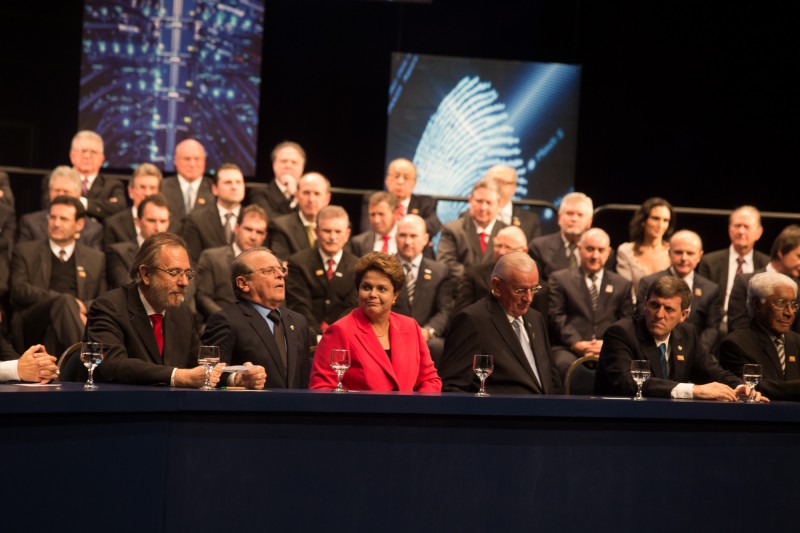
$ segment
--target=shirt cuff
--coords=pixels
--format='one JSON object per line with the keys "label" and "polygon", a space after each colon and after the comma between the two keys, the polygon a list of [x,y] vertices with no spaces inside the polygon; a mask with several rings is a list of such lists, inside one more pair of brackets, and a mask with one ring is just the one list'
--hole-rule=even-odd
{"label": "shirt cuff", "polygon": [[9,361],[4,361],[0,362],[0,382],[9,381],[19,381],[18,366],[18,360],[13,360]]}
{"label": "shirt cuff", "polygon": [[175,376],[177,369],[178,368],[173,368],[173,369],[170,380],[170,385],[171,387],[175,387]]}
{"label": "shirt cuff", "polygon": [[678,399],[693,399],[693,383],[680,383],[674,387],[671,392],[671,398]]}

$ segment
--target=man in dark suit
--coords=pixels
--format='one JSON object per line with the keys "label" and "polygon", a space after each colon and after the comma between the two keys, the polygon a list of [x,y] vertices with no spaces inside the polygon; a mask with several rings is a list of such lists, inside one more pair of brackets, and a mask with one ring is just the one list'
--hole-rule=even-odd
{"label": "man in dark suit", "polygon": [[105,264],[103,253],[76,243],[75,234],[82,230],[86,213],[81,202],[77,199],[69,196],[58,196],[53,199],[49,209],[48,240],[35,241],[18,244],[14,251],[11,266],[11,304],[14,311],[12,326],[16,341],[25,346],[42,342],[50,354],[61,354],[67,347],[80,340],[86,319],[87,310],[93,300],[106,291]]}
{"label": "man in dark suit", "polygon": [[755,274],[748,284],[748,306],[752,319],[748,328],[737,330],[726,337],[720,346],[719,357],[721,366],[742,378],[744,364],[760,364],[762,369],[762,379],[756,388],[774,400],[800,401],[800,364],[797,359],[800,354],[800,335],[790,330],[798,310],[797,297],[797,283],[786,275],[771,272]]}
{"label": "man in dark suit", "polygon": [[235,257],[244,251],[262,246],[267,235],[268,218],[266,212],[258,205],[254,204],[241,209],[234,231],[234,240],[231,244],[204,250],[201,254],[198,263],[195,298],[197,310],[205,321],[214,313],[220,310],[226,305],[236,301],[231,282],[231,266]]}
{"label": "man in dark suit", "polygon": [[[102,221],[113,214],[123,210],[126,206],[123,185],[119,180],[98,174],[105,160],[104,155],[104,144],[101,136],[91,130],[84,130],[78,132],[72,139],[70,154],[70,159],[74,169],[78,172],[81,183],[81,190],[80,197],[88,216],[96,218]],[[52,198],[48,193],[48,183],[46,177],[42,182],[42,208],[47,209]]]}
{"label": "man in dark suit", "polygon": [[645,297],[650,284],[656,279],[665,276],[675,276],[686,282],[693,294],[693,299],[689,315],[686,322],[694,326],[698,332],[702,346],[707,351],[711,351],[717,341],[721,321],[720,308],[720,293],[718,285],[694,271],[703,254],[701,237],[693,231],[682,230],[673,234],[670,240],[669,256],[672,264],[670,268],[642,278],[639,283],[637,295],[637,308],[640,314],[644,309]]}
{"label": "man in dark suit", "polygon": [[448,265],[452,277],[462,277],[466,267],[490,262],[493,257],[493,239],[499,230],[505,227],[504,223],[497,220],[500,192],[495,180],[483,178],[475,184],[469,197],[469,209],[466,215],[445,224],[439,241],[437,256],[440,261]]}
{"label": "man in dark suit", "polygon": [[705,254],[697,269],[699,274],[717,284],[720,290],[723,321],[721,328],[724,334],[727,330],[727,319],[726,315],[730,296],[735,276],[742,273],[750,273],[765,268],[770,259],[768,255],[754,249],[756,243],[762,235],[763,231],[761,224],[760,213],[757,208],[750,206],[743,206],[738,208],[730,215],[728,228],[731,245],[727,248]]}
{"label": "man in dark suit", "polygon": [[[155,194],[147,197],[138,205],[136,222],[141,238],[146,239],[156,233],[168,231],[170,223],[170,214],[168,204],[162,194]],[[130,282],[130,267],[140,247],[139,243],[128,241],[111,244],[106,253],[106,267],[109,289],[125,286]]]}
{"label": "man in dark suit", "polygon": [[[637,388],[630,373],[632,360],[645,360],[649,362],[651,377],[644,382],[643,395],[666,398],[698,399],[736,401],[738,397],[749,394],[742,380],[722,369],[719,364],[701,345],[695,329],[683,323],[687,318],[693,295],[687,284],[677,277],[665,276],[653,281],[646,296],[645,314],[636,318],[625,318],[610,326],[605,332],[595,382],[595,393],[606,395],[633,395]],[[754,392],[756,399],[761,399],[760,393]]]}
{"label": "man in dark suit", "polygon": [[194,265],[197,261],[202,251],[206,249],[229,245],[233,242],[234,227],[240,213],[242,203],[245,194],[244,177],[239,167],[231,163],[225,163],[219,167],[213,178],[212,189],[215,200],[201,209],[197,209],[185,217],[182,226],[182,234],[187,244],[187,250]]}
{"label": "man in dark suit", "polygon": [[[408,214],[420,215],[425,220],[427,233],[434,236],[441,230],[442,224],[436,213],[437,201],[432,197],[413,193],[416,186],[417,176],[417,170],[413,162],[404,158],[400,158],[392,160],[387,169],[385,180],[386,191],[398,198],[398,205],[396,211],[396,218],[399,219]],[[362,203],[361,224],[360,229],[362,233],[370,230],[369,205],[370,195],[365,195]]]}
{"label": "man in dark suit", "polygon": [[[762,269],[757,270],[753,273],[737,274],[734,280],[728,304],[728,332],[749,327],[750,318],[747,308],[747,286],[754,274],[764,272],[777,272],[788,276],[797,282],[800,277],[800,226],[793,224],[786,227],[773,241],[769,263]],[[800,318],[796,317],[792,327],[793,331],[800,333]]]}
{"label": "man in dark suit", "polygon": [[609,234],[598,228],[591,228],[582,234],[578,247],[580,260],[580,268],[568,268],[553,272],[549,280],[550,290],[549,294],[550,318],[554,335],[553,340],[552,359],[563,381],[570,366],[577,358],[588,355],[599,355],[603,343],[602,336],[608,326],[622,318],[633,316],[634,311],[631,293],[631,283],[621,276],[604,268],[611,250]]}
{"label": "man in dark suit", "polygon": [[14,208],[6,204],[0,202],[0,310],[1,314],[0,323],[6,315],[6,296],[8,292],[9,285],[10,259],[13,248],[16,225],[16,220]]}
{"label": "man in dark suit", "polygon": [[512,200],[517,190],[518,175],[516,169],[507,165],[494,165],[487,172],[486,177],[495,180],[500,188],[501,195],[498,216],[498,220],[502,221],[507,225],[513,225],[522,229],[526,236],[528,241],[541,235],[540,222],[538,214],[513,204]]}
{"label": "man in dark suit", "polygon": [[304,317],[284,306],[286,270],[278,259],[266,249],[259,247],[242,253],[233,261],[231,277],[238,300],[209,317],[203,337],[204,344],[219,345],[222,361],[237,365],[250,361],[266,369],[266,388],[307,388],[310,374],[310,346],[307,321]]}
{"label": "man in dark suit", "polygon": [[173,177],[164,179],[162,183],[161,192],[166,198],[169,204],[172,219],[170,231],[180,233],[183,218],[197,208],[212,204],[216,201],[215,197],[212,191],[212,180],[203,176],[206,164],[206,153],[204,147],[197,141],[193,139],[185,139],[176,146],[174,156],[174,163],[177,174]]}
{"label": "man in dark suit", "polygon": [[449,268],[444,264],[424,257],[423,253],[429,240],[424,219],[417,215],[407,215],[397,223],[397,254],[406,273],[406,282],[397,297],[393,311],[414,318],[420,326],[422,335],[428,345],[433,361],[437,364],[441,359],[444,347],[444,334],[453,306],[454,281],[449,275]]}
{"label": "man in dark suit", "polygon": [[[108,292],[96,300],[90,309],[84,336],[85,340],[102,342],[105,350],[104,362],[94,371],[96,381],[142,385],[157,384],[197,388],[203,385],[206,379],[205,369],[197,364],[200,343],[190,311],[184,302],[185,290],[194,276],[184,242],[179,236],[169,233],[158,233],[145,240],[131,265],[131,277],[135,282]],[[214,385],[219,381],[224,362],[212,368],[209,378]]]}
{"label": "man in dark suit", "polygon": [[[577,250],[578,242],[584,231],[591,227],[593,212],[593,201],[583,193],[573,192],[565,195],[559,207],[558,216],[559,231],[551,234],[532,239],[528,246],[530,255],[536,262],[539,268],[542,279],[546,281],[552,272],[571,267],[576,268],[580,263]],[[610,254],[607,265],[608,270],[613,270],[613,262]]]}
{"label": "man in dark suit", "polygon": [[330,203],[330,183],[326,177],[318,173],[308,173],[300,179],[296,195],[299,211],[270,220],[268,246],[281,261],[286,262],[290,256],[302,250],[313,248],[316,241],[315,227],[317,215],[321,209]]}
{"label": "man in dark suit", "polygon": [[289,141],[280,142],[273,150],[271,156],[274,179],[267,184],[265,188],[253,189],[250,195],[250,201],[262,207],[266,212],[270,220],[293,212],[297,204],[296,195],[298,183],[304,171],[306,160],[306,154],[304,150],[299,144]]}
{"label": "man in dark suit", "polygon": [[141,236],[136,222],[139,204],[147,197],[159,193],[161,188],[162,176],[160,169],[151,163],[142,163],[136,168],[128,185],[128,195],[132,202],[133,206],[108,217],[104,222],[104,243],[107,250],[113,243],[128,242],[135,243],[138,247],[146,237]]}
{"label": "man in dark suit", "polygon": [[317,342],[328,326],[347,314],[357,306],[357,293],[354,282],[357,257],[346,250],[346,244],[350,234],[349,219],[346,211],[339,206],[326,206],[318,214],[316,232],[317,236],[316,247],[301,251],[289,257],[288,263],[289,275],[286,280],[286,305],[294,311],[301,314],[307,319],[310,335]]}
{"label": "man in dark suit", "polygon": [[392,193],[380,191],[370,195],[369,204],[369,229],[351,238],[348,244],[349,249],[356,257],[360,257],[370,252],[375,251],[393,255],[397,253],[397,235],[396,215],[398,200]]}
{"label": "man in dark suit", "polygon": [[476,392],[480,383],[472,369],[473,355],[478,354],[494,354],[494,370],[487,385],[489,393],[514,394],[557,394],[561,392],[561,382],[550,358],[550,347],[544,320],[540,314],[529,307],[538,287],[538,272],[534,261],[523,252],[512,252],[501,257],[494,269],[492,281],[492,294],[454,315],[446,334],[445,347],[439,369],[445,391]]}
{"label": "man in dark suit", "polygon": [[[55,197],[63,195],[81,199],[81,178],[77,171],[67,166],[60,166],[55,168],[47,179],[48,187],[48,206]],[[48,238],[48,222],[49,212],[47,208],[23,215],[19,221],[18,242],[22,242],[43,240]],[[103,249],[103,226],[92,218],[86,217],[81,231],[76,237],[82,245],[99,250]]]}

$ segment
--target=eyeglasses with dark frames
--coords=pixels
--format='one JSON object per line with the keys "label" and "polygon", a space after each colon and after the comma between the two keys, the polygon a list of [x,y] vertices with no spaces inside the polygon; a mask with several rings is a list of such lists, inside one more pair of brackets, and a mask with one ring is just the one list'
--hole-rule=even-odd
{"label": "eyeglasses with dark frames", "polygon": [[196,276],[196,271],[190,269],[186,270],[176,269],[172,269],[168,270],[157,267],[150,267],[156,270],[158,270],[167,274],[172,278],[177,278],[180,276],[186,276],[188,281],[192,281]]}

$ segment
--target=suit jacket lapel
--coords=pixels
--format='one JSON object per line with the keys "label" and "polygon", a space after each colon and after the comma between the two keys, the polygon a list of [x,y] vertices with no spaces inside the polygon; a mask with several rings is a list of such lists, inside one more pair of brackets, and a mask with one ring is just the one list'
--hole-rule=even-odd
{"label": "suit jacket lapel", "polygon": [[[129,318],[138,336],[142,341],[152,362],[160,364],[165,362],[159,353],[152,324],[139,297],[137,285],[132,284],[126,287],[128,302],[128,308]],[[167,340],[169,336],[166,323],[163,328],[165,340],[164,353],[168,355],[167,346]]]}
{"label": "suit jacket lapel", "polygon": [[280,369],[283,369],[283,364],[275,338],[264,319],[248,301],[241,301],[237,304],[240,305],[243,312],[248,318],[251,326],[267,348],[268,352],[267,357],[271,358],[275,367],[280,370],[280,378],[283,382],[284,388],[286,385],[286,374]]}
{"label": "suit jacket lapel", "polygon": [[52,263],[52,252],[50,248],[49,241],[46,241],[44,246],[40,250],[40,258],[39,263],[41,267],[40,270],[41,278],[40,282],[42,287],[49,288],[50,282]]}
{"label": "suit jacket lapel", "polygon": [[796,337],[793,335],[785,335],[785,345],[786,367],[785,380],[795,380],[800,379],[800,368],[798,365],[798,356],[800,352],[800,346],[796,341],[795,343]]}
{"label": "suit jacket lapel", "polygon": [[[677,326],[673,331],[670,337],[669,346],[670,351],[669,364],[670,373],[675,381],[684,382],[688,382],[688,377],[687,354],[684,345],[685,341],[683,337],[682,333]],[[660,366],[660,354],[658,354],[659,361]]]}
{"label": "suit jacket lapel", "polygon": [[645,358],[649,363],[651,371],[651,376],[663,379],[669,379],[669,377],[663,375],[660,359],[660,354],[653,337],[647,330],[644,322],[644,318],[640,318],[636,320],[637,335],[639,339],[643,354]]}
{"label": "suit jacket lapel", "polygon": [[549,372],[548,354],[544,350],[536,349],[538,343],[530,319],[531,315],[530,310],[524,317],[524,325],[530,342],[531,348],[537,368],[539,379],[539,384],[542,394],[548,393],[548,385],[545,381],[544,376],[546,370]]}
{"label": "suit jacket lapel", "polygon": [[[489,297],[490,307],[490,315],[493,324],[505,343],[508,345],[517,361],[530,377],[532,382],[536,382],[533,372],[521,346],[520,342],[501,305],[493,297]],[[528,332],[530,338],[532,338],[530,332]],[[536,358],[534,352],[534,359]]]}
{"label": "suit jacket lapel", "polygon": [[[399,384],[393,367],[383,348],[365,316],[361,313],[356,313],[355,316],[358,329],[354,334],[363,347],[368,356],[373,358],[383,370],[391,379],[395,386],[399,389]],[[399,348],[400,344],[399,338],[396,343],[391,331],[392,327],[392,323],[390,321],[390,344],[395,345]]]}
{"label": "suit jacket lapel", "polygon": [[289,309],[285,307],[280,308],[284,329],[284,334],[287,345],[287,374],[286,379],[287,387],[292,387],[297,379],[296,372],[296,368],[303,366],[298,364],[297,355],[300,351],[297,336],[298,327],[289,313]]}
{"label": "suit jacket lapel", "polygon": [[[781,367],[777,349],[771,337],[758,325],[752,321],[751,326],[756,333],[760,344],[760,347],[772,366],[777,376],[782,376],[784,373]],[[785,346],[785,354],[787,357],[787,370],[788,368],[788,346]]]}
{"label": "suit jacket lapel", "polygon": [[80,245],[76,243],[74,251],[75,261],[75,272],[77,284],[77,297],[83,301],[87,300],[87,278],[88,270],[85,265],[85,257]]}
{"label": "suit jacket lapel", "polygon": [[[208,216],[213,219],[209,221],[210,223],[211,230],[215,235],[215,240],[218,240],[220,242],[227,242],[226,239],[224,229],[221,222],[221,214],[216,203],[214,201],[209,208],[210,212]],[[199,199],[199,192],[198,197]]]}
{"label": "suit jacket lapel", "polygon": [[304,225],[300,214],[296,213],[295,215],[296,219],[295,221],[296,223],[292,225],[294,234],[293,236],[297,250],[302,250],[310,247],[310,244],[308,240],[308,236]]}

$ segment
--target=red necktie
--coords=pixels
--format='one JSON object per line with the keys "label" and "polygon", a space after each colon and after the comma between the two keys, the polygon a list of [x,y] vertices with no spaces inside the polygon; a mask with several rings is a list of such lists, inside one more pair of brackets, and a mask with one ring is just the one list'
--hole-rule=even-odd
{"label": "red necktie", "polygon": [[398,204],[398,206],[396,210],[396,216],[397,218],[401,218],[405,216],[405,208],[403,204],[401,203],[402,204]]}
{"label": "red necktie", "polygon": [[383,241],[383,245],[381,251],[382,253],[387,254],[389,253],[389,241],[391,237],[387,234],[382,237]]}
{"label": "red necktie", "polygon": [[153,325],[153,329],[155,337],[159,351],[159,354],[163,356],[164,339],[163,336],[163,315],[155,313],[155,314],[149,315]]}
{"label": "red necktie", "polygon": [[736,274],[742,274],[743,272],[743,266],[745,262],[745,259],[743,255],[739,255],[736,260],[737,260],[737,265]]}
{"label": "red necktie", "polygon": [[479,234],[481,247],[482,254],[485,254],[487,246],[487,235],[484,231]]}
{"label": "red necktie", "polygon": [[334,274],[334,269],[335,261],[331,258],[330,258],[327,263],[328,263],[328,268],[326,274],[327,278],[329,281],[333,278]]}

